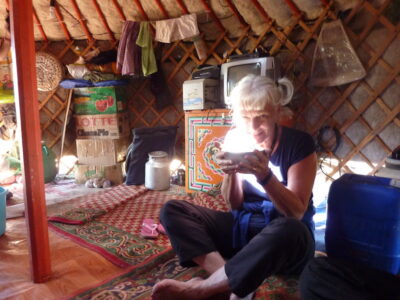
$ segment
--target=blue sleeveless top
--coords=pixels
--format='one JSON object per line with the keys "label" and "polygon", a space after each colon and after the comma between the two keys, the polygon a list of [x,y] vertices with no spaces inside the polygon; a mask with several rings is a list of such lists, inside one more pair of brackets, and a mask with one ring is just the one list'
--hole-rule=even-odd
{"label": "blue sleeveless top", "polygon": [[[285,216],[277,210],[265,191],[262,186],[258,184],[254,175],[243,175],[242,182],[243,186],[244,200],[243,205],[238,210],[231,210],[234,216],[233,239],[233,248],[241,248],[250,241],[249,232],[259,231],[275,218]],[[271,157],[269,166],[274,174],[283,185],[287,186],[287,179],[288,169],[294,164],[304,159],[315,151],[315,144],[313,139],[309,134],[292,128],[282,127],[282,134],[281,134],[278,147]],[[309,228],[311,233],[313,234],[315,227],[313,220],[313,216],[315,212],[311,195],[308,207],[301,221]]]}

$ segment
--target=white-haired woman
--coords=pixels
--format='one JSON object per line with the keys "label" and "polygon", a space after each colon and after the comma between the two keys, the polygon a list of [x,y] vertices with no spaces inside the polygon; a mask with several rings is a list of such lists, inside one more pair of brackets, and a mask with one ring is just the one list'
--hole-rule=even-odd
{"label": "white-haired woman", "polygon": [[[226,136],[223,149],[217,156],[221,167],[225,174],[222,187],[222,196],[231,204],[232,212],[221,212],[194,205],[184,201],[172,200],[166,203],[161,212],[161,221],[183,266],[199,265],[211,275],[205,280],[196,278],[186,282],[164,279],[153,287],[153,299],[203,299],[219,293],[231,293],[231,298],[249,297],[263,281],[267,277],[274,274],[287,275],[299,275],[307,262],[314,254],[312,189],[316,173],[316,157],[313,139],[306,133],[279,125],[279,120],[284,110],[283,106],[290,101],[293,93],[293,85],[286,79],[281,79],[278,84],[266,77],[249,75],[240,81],[234,90],[232,109],[234,123],[236,128]],[[227,152],[239,152],[253,150],[240,161],[229,159]]]}

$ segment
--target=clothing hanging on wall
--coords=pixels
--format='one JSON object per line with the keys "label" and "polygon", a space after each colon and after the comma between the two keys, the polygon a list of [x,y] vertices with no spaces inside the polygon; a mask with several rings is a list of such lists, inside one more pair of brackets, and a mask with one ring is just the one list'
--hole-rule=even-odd
{"label": "clothing hanging on wall", "polygon": [[142,63],[141,62],[141,56],[142,48],[138,45],[136,43],[141,25],[140,23],[132,21],[126,21],[123,27],[118,49],[117,62],[117,70],[123,75],[140,75]]}
{"label": "clothing hanging on wall", "polygon": [[[105,51],[98,51],[98,53],[93,53],[94,56],[90,57],[86,55],[84,58],[86,62],[86,63],[91,64],[103,65],[108,63],[115,62],[117,59],[117,51],[113,49]],[[92,52],[88,53],[91,54],[92,54]]]}
{"label": "clothing hanging on wall", "polygon": [[199,31],[197,23],[197,19],[196,14],[187,14],[189,15],[184,15],[178,18],[162,20],[155,22],[156,26],[156,31],[155,40],[165,43],[170,43],[174,41],[181,40],[194,37],[199,35]]}
{"label": "clothing hanging on wall", "polygon": [[157,66],[153,48],[153,43],[151,35],[149,28],[149,22],[141,22],[140,25],[140,30],[136,42],[136,44],[142,47],[141,56],[141,61],[143,76],[147,76],[157,72]]}

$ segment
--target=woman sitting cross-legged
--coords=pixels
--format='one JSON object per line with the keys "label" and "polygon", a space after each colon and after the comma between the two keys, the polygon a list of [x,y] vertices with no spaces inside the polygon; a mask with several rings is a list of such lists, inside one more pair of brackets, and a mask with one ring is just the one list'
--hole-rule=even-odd
{"label": "woman sitting cross-legged", "polygon": [[[167,279],[161,281],[153,287],[152,299],[203,299],[219,294],[230,294],[231,299],[248,296],[249,300],[258,286],[270,275],[299,275],[307,262],[314,254],[312,189],[316,173],[316,158],[314,142],[309,134],[279,125],[279,121],[284,105],[290,101],[293,93],[293,85],[286,79],[281,79],[278,84],[266,77],[249,75],[240,81],[233,91],[234,97],[232,105],[233,120],[236,128],[227,134],[223,148],[216,156],[221,168],[225,173],[221,191],[224,198],[231,206],[231,212],[223,212],[210,209],[179,200],[171,200],[165,204],[161,211],[160,217],[182,266],[188,267],[198,265],[211,275],[206,279],[195,278],[185,282]],[[237,152],[250,150],[244,144],[250,144],[253,151],[239,161],[231,159],[227,150]]]}

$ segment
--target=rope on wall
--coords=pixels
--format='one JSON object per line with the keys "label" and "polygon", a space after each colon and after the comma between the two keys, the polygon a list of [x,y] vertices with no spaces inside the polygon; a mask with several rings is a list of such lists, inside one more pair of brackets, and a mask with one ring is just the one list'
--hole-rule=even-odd
{"label": "rope on wall", "polygon": [[[322,173],[326,176],[333,180],[335,180],[325,172],[323,168],[323,165],[328,157],[332,157],[333,153],[337,150],[341,142],[341,136],[340,132],[336,127],[330,126],[325,126],[320,128],[317,135],[316,144],[316,149],[318,153],[322,153],[321,158],[319,163],[319,167]],[[334,143],[331,142],[333,136],[334,138]]]}

